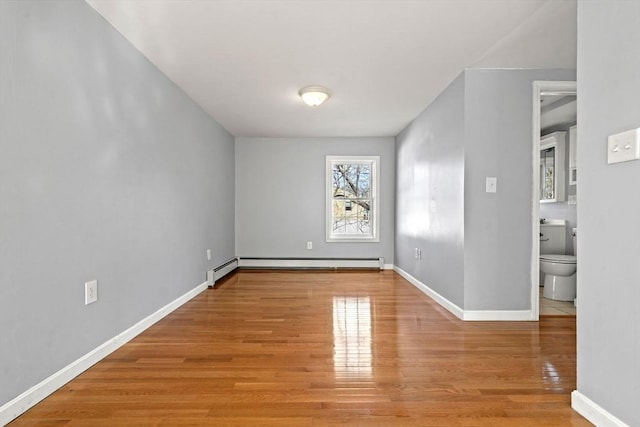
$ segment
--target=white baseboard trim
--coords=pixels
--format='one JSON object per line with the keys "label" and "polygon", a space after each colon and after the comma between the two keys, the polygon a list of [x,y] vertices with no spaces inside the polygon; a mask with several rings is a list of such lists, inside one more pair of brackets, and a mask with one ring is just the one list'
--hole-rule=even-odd
{"label": "white baseboard trim", "polygon": [[5,425],[19,416],[80,374],[135,337],[173,311],[196,296],[207,288],[207,282],[204,282],[176,299],[109,340],[32,387],[0,407],[0,426]]}
{"label": "white baseboard trim", "polygon": [[571,394],[571,405],[573,409],[592,423],[599,427],[629,427],[629,426],[575,389]]}
{"label": "white baseboard trim", "polygon": [[399,274],[417,288],[439,304],[460,319],[464,321],[464,312],[461,308],[430,288],[426,285],[399,267],[394,265],[394,271]]}
{"label": "white baseboard trim", "polygon": [[435,291],[399,267],[394,265],[394,270],[413,285],[461,320],[468,321],[532,321],[532,315],[531,310],[464,310]]}
{"label": "white baseboard trim", "polygon": [[394,265],[392,264],[384,264],[383,267],[384,270],[392,270],[394,269]]}
{"label": "white baseboard trim", "polygon": [[468,321],[531,321],[531,310],[464,310],[463,320]]}

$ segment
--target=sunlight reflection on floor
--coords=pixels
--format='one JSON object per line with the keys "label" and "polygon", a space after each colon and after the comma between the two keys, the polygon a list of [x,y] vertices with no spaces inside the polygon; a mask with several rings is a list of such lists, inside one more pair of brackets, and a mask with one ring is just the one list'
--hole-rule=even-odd
{"label": "sunlight reflection on floor", "polygon": [[372,376],[372,333],[371,306],[369,297],[333,297],[333,304],[334,364],[334,371],[342,376],[347,375],[360,378]]}

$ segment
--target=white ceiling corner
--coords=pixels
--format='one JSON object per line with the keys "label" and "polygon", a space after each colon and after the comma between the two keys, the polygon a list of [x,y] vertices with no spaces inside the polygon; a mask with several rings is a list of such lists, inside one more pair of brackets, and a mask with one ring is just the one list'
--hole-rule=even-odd
{"label": "white ceiling corner", "polygon": [[[395,136],[414,118],[465,68],[576,68],[576,0],[190,0],[85,0],[153,63],[234,136],[277,137],[385,136]],[[309,108],[298,98],[298,89],[309,85],[324,85],[332,91],[332,97],[320,107]]]}

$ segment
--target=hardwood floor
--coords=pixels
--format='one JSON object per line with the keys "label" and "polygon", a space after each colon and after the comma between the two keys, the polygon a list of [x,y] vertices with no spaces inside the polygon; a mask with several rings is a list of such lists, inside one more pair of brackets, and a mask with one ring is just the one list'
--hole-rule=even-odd
{"label": "hardwood floor", "polygon": [[543,317],[540,322],[461,322],[393,272],[334,272],[330,271],[268,272],[241,271],[213,290],[205,291],[15,420],[10,426],[180,426],[184,425],[255,426],[581,426],[592,425],[570,408],[570,392],[576,388],[575,317]]}

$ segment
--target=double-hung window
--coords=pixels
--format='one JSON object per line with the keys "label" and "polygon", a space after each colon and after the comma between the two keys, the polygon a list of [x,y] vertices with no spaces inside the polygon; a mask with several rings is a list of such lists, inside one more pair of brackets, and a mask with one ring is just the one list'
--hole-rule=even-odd
{"label": "double-hung window", "polygon": [[379,242],[378,217],[378,184],[379,156],[326,156],[326,181],[327,189],[326,212],[326,242],[353,242],[368,241]]}

